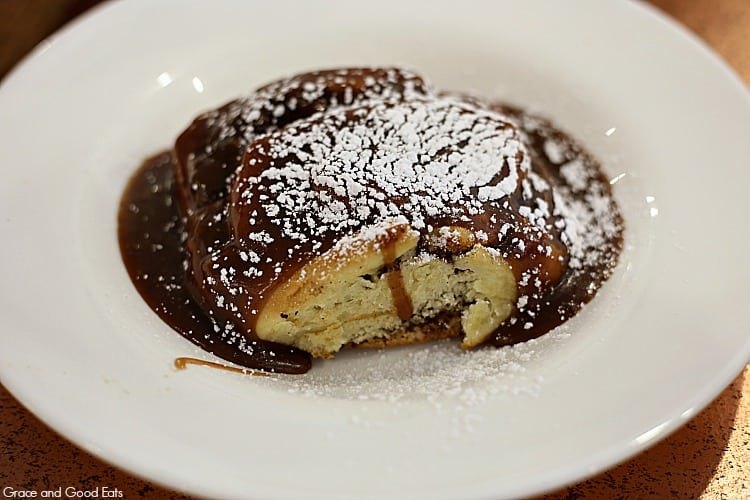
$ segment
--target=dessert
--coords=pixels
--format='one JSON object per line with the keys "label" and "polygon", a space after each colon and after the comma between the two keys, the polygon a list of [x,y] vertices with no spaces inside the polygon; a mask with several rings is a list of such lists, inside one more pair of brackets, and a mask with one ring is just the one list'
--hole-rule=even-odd
{"label": "dessert", "polygon": [[509,345],[539,336],[573,315],[611,274],[621,247],[622,222],[606,178],[590,155],[548,121],[508,106],[462,95],[437,92],[418,75],[398,68],[352,68],[306,73],[266,85],[254,93],[199,116],[178,138],[173,149],[147,161],[125,191],[119,217],[121,250],[128,269],[139,291],[160,316],[192,341],[226,359],[251,368],[296,373],[309,369],[310,357],[331,357],[343,347],[390,346],[450,337],[460,338],[462,348]]}

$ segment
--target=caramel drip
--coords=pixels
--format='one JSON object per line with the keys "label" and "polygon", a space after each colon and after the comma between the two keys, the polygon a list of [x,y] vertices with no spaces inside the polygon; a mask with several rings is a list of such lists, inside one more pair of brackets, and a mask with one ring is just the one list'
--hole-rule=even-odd
{"label": "caramel drip", "polygon": [[245,368],[239,368],[205,360],[188,357],[179,357],[174,359],[174,366],[179,370],[185,370],[189,364],[214,368],[246,375],[264,377],[269,377],[270,374],[263,372],[255,371]]}
{"label": "caramel drip", "polygon": [[[413,315],[413,305],[410,296],[406,290],[401,270],[393,265],[387,274],[387,280],[391,293],[393,302],[399,317],[402,321],[408,320]],[[388,265],[394,263],[397,257],[395,254],[395,245],[384,245],[382,252],[384,262]]]}
{"label": "caramel drip", "polygon": [[404,321],[408,320],[413,315],[413,305],[410,297],[405,288],[402,273],[400,269],[394,269],[387,274],[388,284],[390,288],[394,304],[396,308],[399,318]]}

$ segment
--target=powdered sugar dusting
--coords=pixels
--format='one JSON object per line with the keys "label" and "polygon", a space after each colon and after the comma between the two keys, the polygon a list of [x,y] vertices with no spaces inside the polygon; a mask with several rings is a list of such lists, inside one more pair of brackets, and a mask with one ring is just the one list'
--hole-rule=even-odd
{"label": "powdered sugar dusting", "polygon": [[312,108],[316,111],[329,107],[348,106],[371,100],[409,99],[421,95],[428,90],[421,78],[408,70],[400,68],[386,68],[376,72],[375,76],[370,75],[368,70],[360,69],[350,69],[338,71],[324,71],[307,73],[291,78],[278,80],[258,89],[250,96],[230,103],[230,109],[219,112],[211,112],[207,117],[209,126],[221,130],[222,137],[230,137],[236,133],[235,123],[239,118],[243,123],[242,133],[248,143],[259,134],[272,131],[297,114],[312,114],[305,110]]}
{"label": "powdered sugar dusting", "polygon": [[[426,229],[428,217],[445,216],[476,215],[486,210],[485,203],[500,201],[518,189],[519,182],[530,169],[528,157],[513,128],[494,113],[478,109],[452,98],[431,98],[399,103],[375,102],[363,107],[336,110],[299,122],[252,145],[247,154],[249,166],[237,174],[240,203],[254,208],[260,205],[268,218],[284,229],[284,236],[302,241],[331,232],[345,232],[372,217],[378,222],[391,217],[405,217],[414,229]],[[267,166],[257,175],[246,175],[257,165]],[[298,219],[300,213],[313,214],[303,220]]]}
{"label": "powdered sugar dusting", "polygon": [[537,397],[543,385],[543,379],[528,370],[528,365],[537,361],[543,350],[553,343],[564,341],[569,335],[559,330],[542,339],[535,339],[519,345],[496,349],[491,348],[472,351],[460,350],[452,340],[389,350],[348,352],[334,360],[317,366],[304,377],[283,377],[272,382],[286,388],[289,393],[309,397],[328,397],[368,401],[381,401],[398,404],[413,401],[427,401],[439,408],[449,399],[466,407],[475,407],[500,394]]}

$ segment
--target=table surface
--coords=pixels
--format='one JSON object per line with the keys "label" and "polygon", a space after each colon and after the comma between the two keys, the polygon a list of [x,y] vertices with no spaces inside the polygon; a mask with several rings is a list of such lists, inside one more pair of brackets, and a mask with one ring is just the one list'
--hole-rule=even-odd
{"label": "table surface", "polygon": [[[716,400],[686,425],[664,440],[629,461],[587,480],[541,497],[545,500],[601,498],[750,498],[750,365]],[[72,486],[80,490],[90,490],[98,486],[119,490],[125,498],[189,498],[132,476],[101,461],[76,447],[48,428],[16,401],[4,388],[0,385],[0,489],[10,486],[16,489],[41,490]],[[650,0],[654,5],[682,23],[704,40],[729,63],[746,83],[750,86],[750,0]],[[0,0],[0,78],[39,41],[73,17],[95,4],[98,0]]]}

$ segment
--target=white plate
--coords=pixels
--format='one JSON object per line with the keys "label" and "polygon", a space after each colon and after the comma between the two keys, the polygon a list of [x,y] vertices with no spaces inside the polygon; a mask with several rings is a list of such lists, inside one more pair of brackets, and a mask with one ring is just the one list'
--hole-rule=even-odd
{"label": "white plate", "polygon": [[[214,497],[368,498],[385,496],[470,498],[529,495],[581,479],[638,452],[691,418],[726,386],[750,359],[750,316],[745,312],[748,268],[747,188],[750,184],[750,97],[738,79],[698,41],[649,9],[635,3],[580,0],[574,7],[568,2],[334,2],[163,1],[133,0],[101,7],[45,43],[6,80],[0,90],[0,204],[1,222],[0,354],[2,383],[36,415],[76,444],[121,467],[170,487]],[[260,379],[199,367],[176,372],[172,359],[197,351],[158,319],[134,291],[120,260],[115,231],[116,208],[125,181],[142,158],[167,146],[195,114],[284,74],[322,67],[402,62],[419,69],[442,88],[476,91],[538,109],[583,141],[603,161],[625,213],[627,247],[617,272],[594,302],[562,329],[528,346],[463,355],[446,345],[347,355],[318,365],[307,376]]]}

